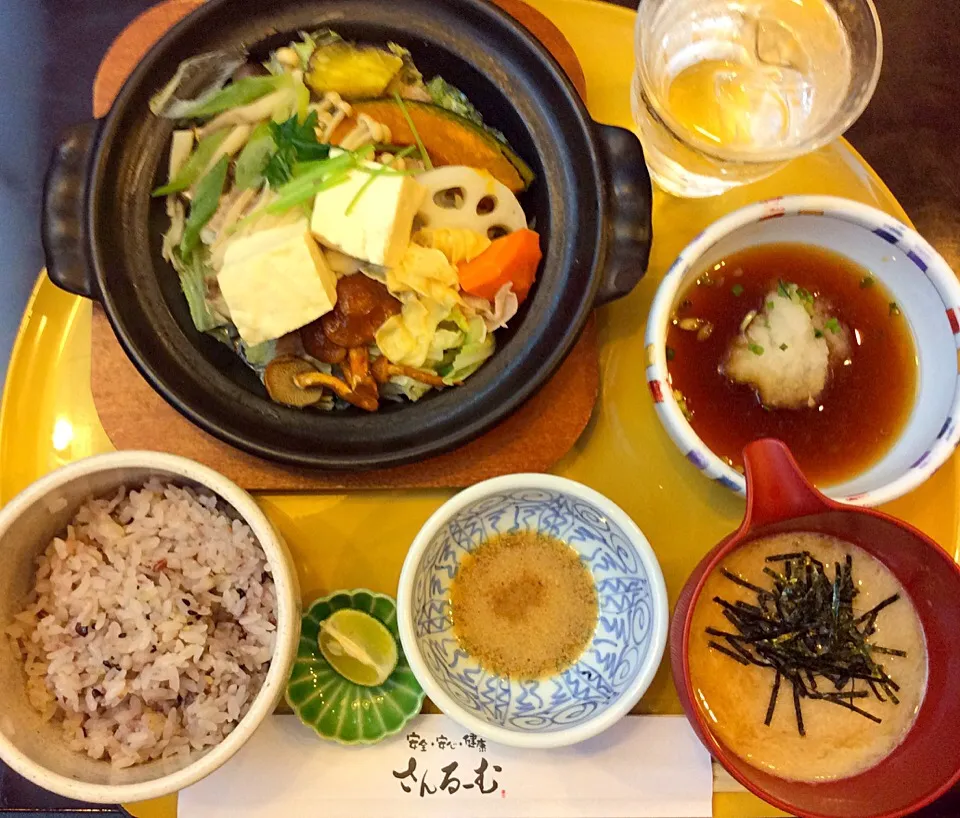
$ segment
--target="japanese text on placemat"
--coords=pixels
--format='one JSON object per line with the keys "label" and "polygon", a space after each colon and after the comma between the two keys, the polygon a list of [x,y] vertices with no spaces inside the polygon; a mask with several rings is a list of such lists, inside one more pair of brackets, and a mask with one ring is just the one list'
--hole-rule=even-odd
{"label": "japanese text on placemat", "polygon": [[439,766],[444,759],[438,759],[435,767],[430,767],[431,759],[420,759],[420,765],[415,753],[426,753],[429,747],[442,751],[463,748],[473,750],[480,754],[486,753],[487,747],[484,739],[473,734],[466,734],[458,741],[441,734],[432,740],[428,740],[411,731],[405,738],[411,751],[405,769],[392,770],[392,774],[404,792],[424,797],[442,793],[452,795],[458,792],[474,791],[483,795],[492,795],[498,792],[503,799],[507,792],[502,788],[495,775],[502,772],[502,767],[481,756],[476,767],[462,765],[460,761],[450,760],[444,766]]}

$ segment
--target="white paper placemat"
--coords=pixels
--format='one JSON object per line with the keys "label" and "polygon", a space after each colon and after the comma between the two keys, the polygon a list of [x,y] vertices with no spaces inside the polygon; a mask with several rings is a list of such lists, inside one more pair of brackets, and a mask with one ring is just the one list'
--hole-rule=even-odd
{"label": "white paper placemat", "polygon": [[522,750],[484,742],[444,716],[426,715],[415,720],[396,736],[374,746],[347,748],[321,740],[293,716],[271,716],[236,757],[214,774],[180,794],[178,818],[263,818],[286,815],[301,818],[417,818],[432,816],[467,818],[700,818],[711,816],[712,776],[710,757],[682,716],[629,716],[596,738],[572,747],[548,750]]}

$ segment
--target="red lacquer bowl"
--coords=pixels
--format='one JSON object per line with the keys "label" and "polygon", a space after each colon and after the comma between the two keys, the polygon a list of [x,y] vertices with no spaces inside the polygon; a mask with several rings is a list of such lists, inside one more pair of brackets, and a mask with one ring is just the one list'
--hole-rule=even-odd
{"label": "red lacquer bowl", "polygon": [[[735,779],[763,799],[788,812],[807,818],[893,818],[905,815],[933,801],[960,780],[960,568],[942,548],[915,528],[880,512],[844,506],[823,496],[807,482],[786,447],[778,441],[762,440],[750,444],[744,451],[747,485],[747,509],[741,526],[702,559],[682,590],[671,622],[670,647],[674,681],[687,717],[702,742]],[[898,578],[912,598],[924,628],[927,643],[929,667],[927,691],[914,726],[900,746],[879,764],[853,777],[817,784],[785,780],[747,764],[716,738],[695,702],[689,671],[688,648],[692,614],[706,577],[731,552],[756,537],[792,531],[808,531],[828,534],[852,542],[883,562]]]}

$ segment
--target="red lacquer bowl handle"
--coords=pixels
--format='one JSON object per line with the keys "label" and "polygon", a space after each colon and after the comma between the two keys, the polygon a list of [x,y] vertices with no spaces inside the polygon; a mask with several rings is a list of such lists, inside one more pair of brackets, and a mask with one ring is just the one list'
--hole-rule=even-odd
{"label": "red lacquer bowl handle", "polygon": [[743,449],[747,488],[747,505],[741,532],[752,528],[819,513],[837,508],[835,504],[815,489],[805,477],[787,447],[780,441],[767,438],[750,443]]}

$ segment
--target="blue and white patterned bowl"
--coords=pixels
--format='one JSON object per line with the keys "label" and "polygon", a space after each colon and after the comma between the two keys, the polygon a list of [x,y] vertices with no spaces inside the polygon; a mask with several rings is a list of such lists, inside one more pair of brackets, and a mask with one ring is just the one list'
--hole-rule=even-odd
{"label": "blue and white patterned bowl", "polygon": [[861,473],[838,485],[818,486],[831,499],[862,506],[878,506],[915,489],[945,463],[960,442],[960,283],[944,259],[916,232],[882,211],[850,200],[825,196],[789,196],[748,205],[714,222],[686,246],[667,271],[653,301],[646,328],[646,377],[661,423],[685,457],[706,476],[739,493],[745,494],[745,478],[709,449],[685,419],[670,389],[665,340],[675,305],[690,282],[723,257],[744,247],[781,242],[797,242],[824,248],[847,257],[870,271],[888,289],[909,325],[918,351],[918,391],[912,413],[888,453]]}
{"label": "blue and white patterned bowl", "polygon": [[[601,732],[629,712],[650,685],[664,652],[668,619],[667,595],[661,569],[646,538],[625,512],[597,492],[571,480],[542,474],[519,474],[492,479],[468,488],[443,505],[420,530],[405,560],[398,590],[398,624],[405,655],[428,696],[442,711],[468,729],[493,741],[520,747],[555,747],[576,743]],[[554,676],[533,680],[514,680],[492,673],[464,651],[453,633],[449,592],[463,556],[494,535],[533,529],[560,539],[576,549],[594,578],[599,604],[599,621],[591,642],[575,665]]]}

